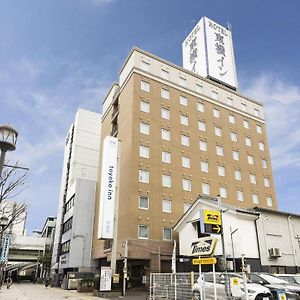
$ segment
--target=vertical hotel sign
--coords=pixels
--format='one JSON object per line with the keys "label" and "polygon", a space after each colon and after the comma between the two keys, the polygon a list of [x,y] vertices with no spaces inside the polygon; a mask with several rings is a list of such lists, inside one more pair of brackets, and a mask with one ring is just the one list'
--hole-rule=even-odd
{"label": "vertical hotel sign", "polygon": [[213,78],[234,88],[238,87],[237,81],[233,47],[231,31],[204,16],[196,25],[192,31],[184,41],[182,45],[183,57],[183,67],[202,76]]}
{"label": "vertical hotel sign", "polygon": [[98,227],[98,239],[113,239],[114,225],[115,206],[116,198],[117,170],[118,148],[118,139],[110,136],[107,136],[104,140],[103,146],[102,165],[101,177],[100,200],[100,207]]}

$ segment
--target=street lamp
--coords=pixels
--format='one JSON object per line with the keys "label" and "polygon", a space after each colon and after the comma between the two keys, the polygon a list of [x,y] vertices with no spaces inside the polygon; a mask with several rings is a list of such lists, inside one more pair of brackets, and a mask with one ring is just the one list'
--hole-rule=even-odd
{"label": "street lamp", "polygon": [[1,152],[0,159],[0,176],[1,176],[4,163],[5,155],[7,151],[14,151],[16,148],[17,136],[18,138],[18,133],[16,129],[10,125],[4,124],[5,125],[0,125],[0,148]]}

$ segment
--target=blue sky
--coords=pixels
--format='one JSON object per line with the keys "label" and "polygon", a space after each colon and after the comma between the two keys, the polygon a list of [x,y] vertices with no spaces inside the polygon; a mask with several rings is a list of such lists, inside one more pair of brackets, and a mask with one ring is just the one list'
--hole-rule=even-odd
{"label": "blue sky", "polygon": [[28,231],[41,228],[47,215],[56,215],[62,167],[64,139],[78,107],[100,112],[102,100],[112,82],[117,80],[120,67],[133,46],[137,46],[176,64],[182,65],[181,43],[201,16],[206,16],[223,25],[231,22],[232,28],[238,77],[241,93],[256,98],[264,103],[278,202],[282,210],[300,213],[299,195],[300,191],[300,66],[299,51],[300,47],[299,0],[276,1],[266,0],[230,0],[224,1],[206,0],[44,0],[2,0],[0,4],[0,123],[9,123],[15,126],[20,134],[16,151],[9,154],[10,160],[21,160],[22,164],[30,168],[29,186],[20,199],[29,203]]}

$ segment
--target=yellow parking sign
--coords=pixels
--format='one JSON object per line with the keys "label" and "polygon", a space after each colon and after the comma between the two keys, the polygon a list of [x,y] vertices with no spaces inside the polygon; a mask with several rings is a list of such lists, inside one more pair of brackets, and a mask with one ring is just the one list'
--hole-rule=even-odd
{"label": "yellow parking sign", "polygon": [[203,220],[204,224],[221,225],[222,225],[221,220],[221,216],[220,211],[216,210],[203,210]]}

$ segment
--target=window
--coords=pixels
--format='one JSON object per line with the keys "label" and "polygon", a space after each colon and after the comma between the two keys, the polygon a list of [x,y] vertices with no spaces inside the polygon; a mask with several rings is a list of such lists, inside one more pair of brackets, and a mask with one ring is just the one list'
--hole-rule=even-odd
{"label": "window", "polygon": [[267,205],[267,206],[272,207],[273,205],[272,197],[266,197]]}
{"label": "window", "polygon": [[264,143],[263,142],[259,142],[259,149],[262,151],[266,150],[265,149]]}
{"label": "window", "polygon": [[231,132],[230,137],[231,135],[231,141],[236,142],[237,142],[237,134],[235,132]]}
{"label": "window", "polygon": [[204,132],[206,131],[206,126],[205,122],[201,121],[198,121],[198,129]]}
{"label": "window", "polygon": [[200,168],[202,172],[204,172],[208,173],[208,170],[209,166],[207,162],[201,161],[200,164]]}
{"label": "window", "polygon": [[200,112],[205,112],[205,108],[203,103],[197,102],[197,110]]}
{"label": "window", "polygon": [[150,125],[146,123],[141,122],[140,125],[140,133],[144,134],[149,135],[150,129]]}
{"label": "window", "polygon": [[161,97],[165,99],[169,99],[170,97],[170,95],[169,90],[167,90],[163,88],[161,90]]}
{"label": "window", "polygon": [[262,159],[262,168],[267,169],[267,161],[264,159]]}
{"label": "window", "polygon": [[214,108],[213,111],[213,116],[217,118],[220,118],[220,111],[218,109]]}
{"label": "window", "polygon": [[189,203],[184,203],[184,208],[183,206],[184,210],[184,214],[191,206],[191,204]]}
{"label": "window", "polygon": [[258,117],[260,116],[259,109],[254,109],[254,114],[257,118]]}
{"label": "window", "polygon": [[247,156],[248,164],[253,165],[254,165],[254,157],[250,155]]}
{"label": "window", "polygon": [[234,171],[235,177],[235,179],[240,181],[241,179],[241,171],[237,170]]}
{"label": "window", "polygon": [[149,113],[150,111],[150,106],[149,102],[146,102],[141,100],[140,103],[140,109],[142,112]]}
{"label": "window", "polygon": [[192,185],[191,180],[187,179],[183,179],[182,183],[183,185],[183,190],[186,191],[191,191],[192,187]]}
{"label": "window", "polygon": [[172,232],[171,228],[163,228],[163,240],[171,241],[172,239]]}
{"label": "window", "polygon": [[170,152],[162,151],[162,162],[167,163],[171,163],[171,154]]}
{"label": "window", "polygon": [[223,147],[220,146],[216,146],[216,154],[219,156],[224,156],[224,151]]}
{"label": "window", "polygon": [[149,227],[146,225],[138,225],[138,238],[141,239],[148,239],[149,235]]}
{"label": "window", "polygon": [[63,225],[63,233],[64,233],[71,229],[72,227],[72,225],[73,217],[69,218]]}
{"label": "window", "polygon": [[241,105],[241,110],[245,112],[247,112],[247,105],[243,103]]}
{"label": "window", "polygon": [[144,196],[140,196],[139,199],[138,206],[139,204],[139,209],[149,209],[149,198]]}
{"label": "window", "polygon": [[243,124],[244,128],[249,129],[250,127],[249,122],[247,120],[243,120]]}
{"label": "window", "polygon": [[217,100],[218,100],[218,92],[214,91],[212,91],[212,99]]}
{"label": "window", "polygon": [[221,137],[222,133],[222,131],[220,127],[214,127],[215,135]]}
{"label": "window", "polygon": [[150,64],[148,62],[142,61],[141,62],[141,69],[148,72],[150,69]]}
{"label": "window", "polygon": [[234,124],[235,124],[235,116],[231,115],[229,115],[229,123]]}
{"label": "window", "polygon": [[170,131],[165,129],[162,129],[161,133],[162,131],[162,139],[165,140],[170,141],[170,136],[171,138],[170,133]]}
{"label": "window", "polygon": [[262,127],[260,125],[256,125],[256,129],[257,133],[262,134]]}
{"label": "window", "polygon": [[186,87],[187,81],[185,78],[181,77],[179,77],[179,84],[184,87]]}
{"label": "window", "polygon": [[210,194],[210,187],[208,183],[202,183],[202,190],[203,194],[208,195]]}
{"label": "window", "polygon": [[170,110],[169,110],[165,108],[161,108],[161,117],[168,120],[170,119]]}
{"label": "window", "polygon": [[180,122],[183,126],[184,125],[188,126],[189,122],[188,117],[184,115],[180,115]]}
{"label": "window", "polygon": [[149,147],[140,145],[139,148],[139,156],[145,158],[149,158],[149,154],[150,150]]}
{"label": "window", "polygon": [[162,211],[167,213],[171,213],[172,211],[172,201],[170,200],[163,200],[162,203]]}
{"label": "window", "polygon": [[243,191],[238,190],[237,193],[237,200],[240,201],[244,201],[244,195]]}
{"label": "window", "polygon": [[233,106],[233,99],[229,97],[227,97],[227,104],[231,106]]}
{"label": "window", "polygon": [[223,198],[227,198],[227,188],[225,187],[220,187],[219,191],[220,193],[220,197]]}
{"label": "window", "polygon": [[65,213],[69,211],[74,205],[75,199],[75,195],[73,195],[67,202],[65,205]]}
{"label": "window", "polygon": [[239,161],[239,152],[234,150],[232,152],[232,156],[234,160]]}
{"label": "window", "polygon": [[181,135],[181,144],[184,146],[189,146],[189,137],[185,135]]}
{"label": "window", "polygon": [[207,142],[200,140],[199,142],[199,146],[201,151],[207,151]]}
{"label": "window", "polygon": [[183,96],[180,96],[179,100],[181,105],[186,106],[188,105],[188,101],[187,97]]}
{"label": "window", "polygon": [[182,166],[185,168],[190,168],[190,158],[188,157],[182,156]]}
{"label": "window", "polygon": [[225,176],[225,167],[223,166],[218,166],[218,175],[221,176]]}
{"label": "window", "polygon": [[149,183],[149,171],[143,170],[139,170],[139,182],[144,183]]}
{"label": "window", "polygon": [[69,252],[70,250],[70,241],[68,241],[62,244],[61,245],[61,254],[64,254]]}
{"label": "window", "polygon": [[150,83],[149,82],[141,81],[141,90],[145,91],[146,92],[150,92]]}
{"label": "window", "polygon": [[171,176],[167,175],[162,175],[162,186],[167,187],[171,187],[172,185]]}
{"label": "window", "polygon": [[249,137],[245,137],[245,144],[250,147],[251,147],[252,143],[251,144],[251,139]]}
{"label": "window", "polygon": [[252,184],[256,184],[257,183],[256,179],[256,175],[254,174],[250,174],[250,181]]}
{"label": "window", "polygon": [[203,94],[203,86],[199,84],[196,84],[196,92],[202,94]]}
{"label": "window", "polygon": [[252,194],[252,202],[255,204],[259,204],[259,198],[257,194]]}
{"label": "window", "polygon": [[270,187],[270,182],[269,178],[264,178],[264,186],[266,187]]}
{"label": "window", "polygon": [[169,80],[170,76],[169,72],[163,69],[161,69],[161,77],[164,79]]}

